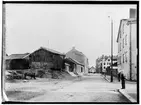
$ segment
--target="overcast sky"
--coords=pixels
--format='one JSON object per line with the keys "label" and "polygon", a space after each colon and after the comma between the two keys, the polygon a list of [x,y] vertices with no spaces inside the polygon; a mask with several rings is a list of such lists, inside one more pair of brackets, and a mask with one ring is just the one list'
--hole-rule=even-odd
{"label": "overcast sky", "polygon": [[116,40],[119,27],[120,20],[124,18],[129,18],[129,9],[137,7],[134,5],[73,5],[69,4],[65,5],[55,4],[6,4],[6,53],[8,54],[32,52],[42,46],[56,50],[65,53],[72,49],[73,45],[78,50],[84,53],[88,57],[90,66],[95,66],[95,62],[96,58],[97,58],[103,54],[106,55],[110,55],[111,31],[110,20],[107,15],[111,15],[114,22],[114,35],[113,39],[114,45],[114,55],[118,54],[117,53],[117,45]]}

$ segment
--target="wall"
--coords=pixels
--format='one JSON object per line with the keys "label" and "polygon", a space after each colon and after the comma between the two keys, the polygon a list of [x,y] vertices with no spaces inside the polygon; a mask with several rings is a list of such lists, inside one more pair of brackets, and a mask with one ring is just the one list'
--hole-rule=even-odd
{"label": "wall", "polygon": [[[73,49],[66,53],[66,58],[70,58],[69,57],[83,64],[84,64],[84,72],[82,73],[87,74],[88,72],[88,60],[86,56],[82,53],[78,51],[74,48]],[[78,67],[79,69],[79,66]]]}
{"label": "wall", "polygon": [[40,49],[36,51],[29,56],[31,64],[31,66],[33,66],[39,68],[45,68],[43,67],[47,68],[62,69],[63,67],[63,62],[64,64],[63,59],[60,55],[52,53],[48,51],[43,49]]}
{"label": "wall", "polygon": [[118,50],[118,71],[123,70],[124,70],[125,75],[128,80],[130,77],[130,28],[128,24],[127,26],[127,21],[122,21],[120,32],[121,32],[120,35],[118,45],[119,49]]}
{"label": "wall", "polygon": [[[119,36],[118,45],[118,71],[122,70],[120,69],[124,70],[124,73],[126,77],[126,79],[130,80],[132,78],[134,80],[136,79],[136,56],[137,52],[136,47],[136,26],[135,24],[131,26],[131,30],[130,28],[130,24],[127,24],[128,21],[122,21],[121,30],[120,28],[121,34],[120,32],[121,36],[120,38]],[[131,53],[132,59],[130,56],[130,44],[132,49]],[[131,63],[132,65],[130,68],[130,62],[133,62]],[[130,40],[130,33],[131,35],[131,43]],[[127,38],[127,42],[126,40]],[[124,44],[124,48],[123,46]],[[132,77],[131,76],[132,73]]]}
{"label": "wall", "polygon": [[131,61],[132,65],[132,68],[131,66],[132,70],[132,80],[136,80],[137,78],[137,33],[136,28],[137,30],[136,25],[134,22],[132,25],[131,23],[131,28],[132,26],[131,31],[131,36],[132,34],[131,39],[131,43],[132,41],[131,46],[131,52],[132,50],[131,54],[132,58],[131,57],[132,61],[131,59],[132,63]]}
{"label": "wall", "polygon": [[[80,65],[76,65],[76,70],[79,75],[83,75],[85,71],[84,72],[85,68],[84,67]],[[81,71],[81,69],[82,67],[83,71]]]}

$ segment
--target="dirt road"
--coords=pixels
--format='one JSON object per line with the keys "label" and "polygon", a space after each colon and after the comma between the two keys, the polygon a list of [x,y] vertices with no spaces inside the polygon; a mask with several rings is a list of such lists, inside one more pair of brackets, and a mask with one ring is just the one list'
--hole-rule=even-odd
{"label": "dirt road", "polygon": [[28,90],[33,92],[34,91],[42,93],[38,95],[24,100],[20,99],[21,101],[36,102],[128,102],[128,100],[116,91],[119,87],[120,89],[120,85],[114,84],[115,83],[110,83],[106,81],[98,74],[95,74],[90,76],[85,76],[81,78],[70,81],[71,80],[65,80],[61,81],[56,80],[48,82],[43,82],[43,80],[33,81],[29,83],[22,83],[24,84],[20,86],[22,87],[18,87],[19,89],[23,88],[27,88],[24,90],[28,91]]}

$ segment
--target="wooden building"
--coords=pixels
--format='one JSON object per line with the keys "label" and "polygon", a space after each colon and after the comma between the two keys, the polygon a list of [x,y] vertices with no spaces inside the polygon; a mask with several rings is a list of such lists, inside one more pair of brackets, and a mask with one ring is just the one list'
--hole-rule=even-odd
{"label": "wooden building", "polygon": [[33,52],[28,55],[27,57],[29,57],[30,67],[30,68],[41,69],[49,69],[62,70],[64,68],[64,64],[63,60],[65,55],[61,53],[54,50],[42,47],[40,47],[40,48]]}
{"label": "wooden building", "polygon": [[61,53],[54,50],[42,47],[40,47],[40,48],[31,53],[21,54],[13,54],[7,57],[6,60],[6,69],[10,69],[8,70],[15,69],[50,69],[61,70],[65,68],[64,61],[64,57],[65,55]]}
{"label": "wooden building", "polygon": [[19,69],[17,70],[22,69],[29,69],[29,60],[24,57],[26,56],[30,53],[26,53],[24,54],[12,54],[8,56],[7,55],[5,61],[6,65],[5,63],[6,67],[6,69],[9,70],[15,70]]}

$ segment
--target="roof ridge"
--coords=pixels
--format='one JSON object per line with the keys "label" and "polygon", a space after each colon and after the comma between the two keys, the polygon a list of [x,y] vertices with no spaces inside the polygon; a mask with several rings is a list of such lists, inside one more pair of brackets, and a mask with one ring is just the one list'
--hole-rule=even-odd
{"label": "roof ridge", "polygon": [[64,54],[60,52],[53,49],[52,49],[45,47],[41,47],[38,49],[44,49],[49,51],[53,53],[64,55]]}

